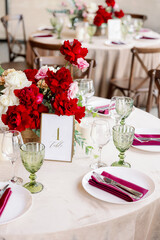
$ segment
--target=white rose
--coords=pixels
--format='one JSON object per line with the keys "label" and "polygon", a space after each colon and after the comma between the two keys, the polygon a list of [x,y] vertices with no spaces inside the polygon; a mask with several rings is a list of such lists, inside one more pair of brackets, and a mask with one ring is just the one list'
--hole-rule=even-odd
{"label": "white rose", "polygon": [[8,108],[8,106],[18,105],[19,103],[19,99],[13,94],[7,95],[3,94],[5,95],[0,96],[0,114],[2,114],[6,113],[6,112]]}
{"label": "white rose", "polygon": [[90,2],[87,7],[87,11],[90,13],[95,13],[98,9],[98,7],[96,3],[94,2]]}
{"label": "white rose", "polygon": [[47,68],[49,69],[49,70],[54,72],[55,74],[60,68],[59,67],[55,68],[51,66]]}
{"label": "white rose", "polygon": [[21,89],[25,87],[29,87],[32,83],[30,80],[29,82],[25,74],[26,73],[24,73],[21,71],[15,71],[10,73],[5,77],[5,87],[12,87],[14,89]]}

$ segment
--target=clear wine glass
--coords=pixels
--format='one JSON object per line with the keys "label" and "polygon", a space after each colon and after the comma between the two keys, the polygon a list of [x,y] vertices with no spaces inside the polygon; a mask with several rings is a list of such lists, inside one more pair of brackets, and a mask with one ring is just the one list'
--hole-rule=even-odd
{"label": "clear wine glass", "polygon": [[101,155],[102,149],[109,141],[111,136],[110,129],[108,122],[105,120],[101,120],[101,119],[99,120],[94,120],[91,130],[91,137],[94,143],[98,146],[99,152],[99,157],[98,162],[91,164],[91,168],[95,169],[98,168],[102,167],[107,166],[107,164],[101,161]]}
{"label": "clear wine glass", "polygon": [[131,147],[134,137],[135,128],[131,126],[127,125],[117,125],[113,127],[113,133],[112,131],[113,136],[113,140],[114,144],[119,151],[120,152],[118,156],[119,156],[119,161],[113,162],[111,165],[111,166],[130,167],[132,166],[127,162],[124,161],[125,155],[125,151],[129,149]]}
{"label": "clear wine glass", "polygon": [[64,19],[60,16],[56,16],[55,21],[55,28],[57,32],[58,36],[56,37],[59,39],[61,39],[61,34],[63,27],[64,23]]}
{"label": "clear wine glass", "polygon": [[8,130],[3,133],[2,146],[2,152],[3,156],[10,160],[13,166],[13,176],[11,180],[11,182],[15,183],[20,184],[23,182],[23,179],[19,177],[15,176],[15,161],[16,163],[17,159],[20,159],[20,147],[23,143],[23,140],[20,132],[16,130]]}
{"label": "clear wine glass", "polygon": [[82,96],[84,101],[84,105],[86,106],[89,98],[90,98],[94,95],[95,91],[94,89],[93,80],[91,79],[78,79],[74,80],[77,81],[78,85],[78,95],[81,95]]}
{"label": "clear wine glass", "polygon": [[123,125],[125,124],[125,120],[130,114],[132,112],[134,100],[132,98],[128,97],[116,97],[116,103],[115,107],[117,112],[121,117],[121,119],[120,124]]}
{"label": "clear wine glass", "polygon": [[93,37],[96,31],[97,27],[93,24],[89,24],[87,28],[87,31],[90,38],[89,39],[89,43],[94,43],[92,41],[92,37]]}
{"label": "clear wine glass", "polygon": [[111,98],[109,106],[109,113],[111,118],[115,121],[115,125],[119,125],[118,124],[121,119],[123,117],[119,114],[118,113],[116,109],[116,101],[117,97],[115,96]]}
{"label": "clear wine glass", "polygon": [[36,181],[36,174],[35,174],[41,167],[42,166],[45,154],[45,148],[44,144],[35,142],[29,142],[22,145],[21,145],[20,149],[22,162],[27,171],[30,172],[30,177],[29,175],[30,181],[23,186],[26,188],[32,193],[37,193],[43,190],[43,186],[41,183],[37,182]]}

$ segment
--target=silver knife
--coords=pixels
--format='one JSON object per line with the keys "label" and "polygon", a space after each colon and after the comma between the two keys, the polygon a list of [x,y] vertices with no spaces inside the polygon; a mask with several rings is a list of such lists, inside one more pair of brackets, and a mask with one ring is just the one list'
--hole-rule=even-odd
{"label": "silver knife", "polygon": [[123,185],[111,179],[100,174],[96,173],[98,175],[99,175],[100,178],[104,180],[107,184],[110,184],[121,188],[122,189],[126,190],[127,192],[133,194],[138,197],[142,197],[144,195],[142,193],[137,191],[133,189]]}

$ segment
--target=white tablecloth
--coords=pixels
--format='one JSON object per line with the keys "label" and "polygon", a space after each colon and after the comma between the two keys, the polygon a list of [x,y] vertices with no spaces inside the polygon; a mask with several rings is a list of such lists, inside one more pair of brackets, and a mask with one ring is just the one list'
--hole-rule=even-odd
{"label": "white tablecloth", "polygon": [[[132,40],[128,41],[126,45],[106,45],[105,43],[108,37],[104,36],[97,36],[93,37],[93,42],[94,43],[90,44],[86,42],[82,42],[83,46],[88,48],[88,53],[87,57],[95,59],[97,64],[93,75],[95,90],[95,95],[103,97],[107,96],[108,87],[108,83],[111,78],[119,78],[128,77],[130,72],[131,60],[131,53],[130,49],[135,46],[136,47],[160,47],[160,35],[152,31],[150,31],[145,33],[141,33],[142,36],[146,36],[159,38],[155,40]],[[64,39],[73,40],[76,36],[74,31],[69,29],[63,31],[61,40],[55,38],[57,36],[45,38],[34,38],[35,41],[43,42],[48,43],[63,43]],[[150,54],[151,55],[142,56],[144,63],[149,70],[157,67],[160,63],[160,58],[159,53],[157,56]],[[139,63],[135,66],[135,76],[142,77],[146,76]],[[31,65],[33,58],[29,44],[28,43],[27,50],[27,60]],[[43,55],[53,55],[53,53],[44,50],[40,53]]]}
{"label": "white tablecloth", "polygon": [[[81,181],[84,175],[91,170],[89,166],[92,160],[87,158],[79,159],[73,159],[72,163],[68,163],[45,161],[42,167],[37,174],[39,182],[44,183],[44,190],[40,193],[32,195],[33,200],[33,204],[30,210],[20,218],[10,223],[4,225],[0,225],[0,236],[7,240],[30,240],[35,239],[48,240],[52,239],[57,240],[115,240],[151,240],[160,239],[160,216],[159,212],[160,206],[160,152],[147,152],[131,147],[126,153],[126,160],[131,163],[132,168],[143,172],[149,175],[155,182],[155,192],[148,198],[141,202],[132,203],[125,205],[114,204],[105,202],[97,199],[91,196],[83,189]],[[141,110],[135,108],[127,120],[127,123],[137,128],[160,128],[160,120],[157,118]],[[118,158],[118,152],[111,140],[104,148],[102,154],[103,160],[109,165]],[[0,161],[0,181],[5,180],[10,177],[9,175],[10,165],[6,162]],[[21,176],[27,183],[29,174],[24,168],[20,162],[17,169],[17,175]],[[113,126],[113,119],[107,118],[111,126]],[[100,99],[92,98],[98,103]]]}

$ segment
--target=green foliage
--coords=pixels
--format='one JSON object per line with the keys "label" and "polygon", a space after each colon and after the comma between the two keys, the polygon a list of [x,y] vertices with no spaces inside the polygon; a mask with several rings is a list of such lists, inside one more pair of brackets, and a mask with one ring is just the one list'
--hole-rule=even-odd
{"label": "green foliage", "polygon": [[2,76],[2,74],[4,71],[4,70],[1,66],[0,64],[0,76]]}
{"label": "green foliage", "polygon": [[88,154],[93,150],[93,147],[91,146],[87,146],[85,140],[87,139],[83,138],[82,139],[81,133],[79,131],[75,130],[74,137],[74,146],[76,146],[76,143],[83,148],[85,147],[85,153]]}

